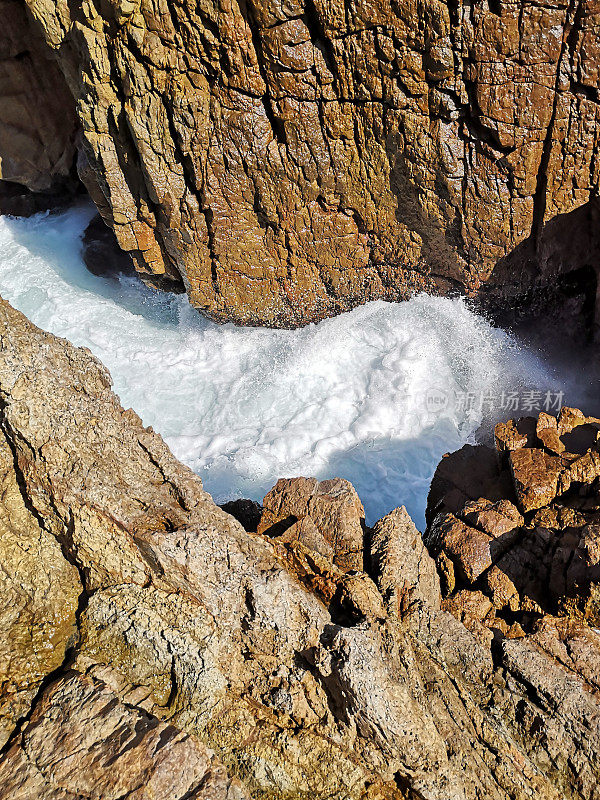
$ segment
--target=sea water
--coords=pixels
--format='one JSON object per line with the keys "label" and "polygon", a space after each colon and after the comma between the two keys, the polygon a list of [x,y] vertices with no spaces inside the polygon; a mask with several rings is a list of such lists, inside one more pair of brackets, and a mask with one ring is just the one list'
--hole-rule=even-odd
{"label": "sea water", "polygon": [[90,349],[110,369],[119,399],[162,435],[177,457],[194,469],[218,502],[245,496],[259,501],[279,477],[311,475],[321,479],[337,476],[349,479],[356,486],[370,523],[399,505],[405,505],[419,527],[423,525],[428,486],[440,457],[489,431],[494,418],[514,415],[516,397],[521,405],[554,402],[566,384],[535,354],[470,309],[464,300],[421,296],[399,304],[373,302],[321,323],[290,331],[213,324],[192,308],[186,298],[150,290],[134,277],[102,278],[88,273],[81,258],[81,236],[94,211],[83,203],[63,213],[23,219],[0,218],[0,294],[40,327]]}

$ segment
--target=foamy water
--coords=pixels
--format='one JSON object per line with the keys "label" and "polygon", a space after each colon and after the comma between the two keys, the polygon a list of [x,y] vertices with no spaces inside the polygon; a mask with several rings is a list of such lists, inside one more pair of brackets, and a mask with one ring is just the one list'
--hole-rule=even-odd
{"label": "foamy water", "polygon": [[110,369],[119,398],[162,434],[176,455],[201,475],[206,489],[220,502],[237,497],[261,499],[277,478],[303,474],[322,478],[338,476],[352,480],[364,504],[370,522],[402,503],[421,526],[429,483],[441,455],[472,439],[484,415],[463,401],[468,394],[494,396],[534,386],[544,391],[560,389],[541,362],[458,300],[421,296],[402,304],[371,303],[333,319],[292,332],[212,324],[191,308],[185,297],[161,294],[130,278],[111,280],[89,275],[80,257],[81,235],[93,212],[86,204],[55,216],[42,215],[28,220],[0,219],[0,293],[39,326],[91,349]]}

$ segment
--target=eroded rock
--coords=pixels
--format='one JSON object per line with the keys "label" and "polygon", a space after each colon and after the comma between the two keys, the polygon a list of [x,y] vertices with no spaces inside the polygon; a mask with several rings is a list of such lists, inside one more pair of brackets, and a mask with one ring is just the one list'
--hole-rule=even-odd
{"label": "eroded rock", "polygon": [[121,274],[130,276],[136,274],[129,256],[119,248],[113,232],[103,221],[98,213],[92,219],[85,230],[82,242],[82,257],[87,268],[92,274],[103,277],[115,278]]}
{"label": "eroded rock", "polygon": [[421,536],[404,507],[399,507],[376,523],[370,536],[370,569],[389,609],[397,614],[407,610],[416,601],[424,602],[434,609],[440,608],[440,584],[433,560],[429,557]]}
{"label": "eroded rock", "polygon": [[[11,174],[4,175],[6,152],[1,152],[3,177],[28,180],[32,166],[44,179],[60,163],[64,127],[76,108],[81,129],[80,174],[95,204],[142,275],[159,284],[183,281],[193,304],[218,320],[290,326],[306,323],[377,298],[399,301],[419,291],[481,293],[503,299],[556,293],[577,319],[587,313],[572,302],[591,303],[593,317],[598,251],[598,110],[599,14],[595,0],[555,4],[511,2],[448,4],[439,0],[355,3],[298,0],[199,5],[188,0],[108,0],[80,3],[25,0],[35,24],[27,25],[21,2],[4,0],[4,7],[19,11],[16,32],[22,40],[44,33],[48,66],[34,72],[15,114],[24,142]],[[2,68],[12,77],[23,74],[22,44],[9,48]],[[73,98],[56,91],[55,63],[63,73]],[[57,102],[66,113],[54,133]],[[19,141],[12,127],[9,143]]]}

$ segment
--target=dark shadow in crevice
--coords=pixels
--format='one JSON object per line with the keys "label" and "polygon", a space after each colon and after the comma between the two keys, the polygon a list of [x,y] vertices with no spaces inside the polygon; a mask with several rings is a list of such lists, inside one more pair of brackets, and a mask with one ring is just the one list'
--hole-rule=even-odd
{"label": "dark shadow in crevice", "polygon": [[65,177],[64,181],[56,181],[53,188],[43,192],[34,192],[20,184],[0,179],[0,216],[29,217],[42,212],[58,213],[65,210],[75,198],[85,196],[86,190],[82,183]]}
{"label": "dark shadow in crevice", "polygon": [[561,327],[561,336],[575,344],[583,344],[598,338],[600,327],[600,317],[597,300],[598,274],[600,270],[600,198],[595,198],[571,212],[559,215],[546,222],[536,241],[530,236],[497,263],[480,294],[480,303],[492,316],[495,322],[505,327],[527,331],[532,322],[550,322],[553,328]]}

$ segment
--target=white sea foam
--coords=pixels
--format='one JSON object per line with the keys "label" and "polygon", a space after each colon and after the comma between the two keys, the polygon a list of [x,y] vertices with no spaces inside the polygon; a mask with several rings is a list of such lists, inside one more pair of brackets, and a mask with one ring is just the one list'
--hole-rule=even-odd
{"label": "white sea foam", "polygon": [[209,322],[191,308],[185,298],[154,292],[133,279],[110,280],[89,275],[80,258],[80,236],[92,212],[86,204],[55,216],[42,215],[28,220],[0,219],[0,293],[41,327],[91,349],[110,369],[119,398],[164,436],[176,455],[200,474],[207,489],[220,501],[242,496],[260,499],[278,477],[295,475],[342,476],[354,482],[371,521],[403,503],[421,526],[429,482],[440,456],[471,439],[483,420],[480,410],[462,408],[461,393],[517,391],[525,386],[555,390],[556,384],[541,362],[458,300],[420,296],[402,304],[371,303],[333,319],[295,331],[241,328]]}

